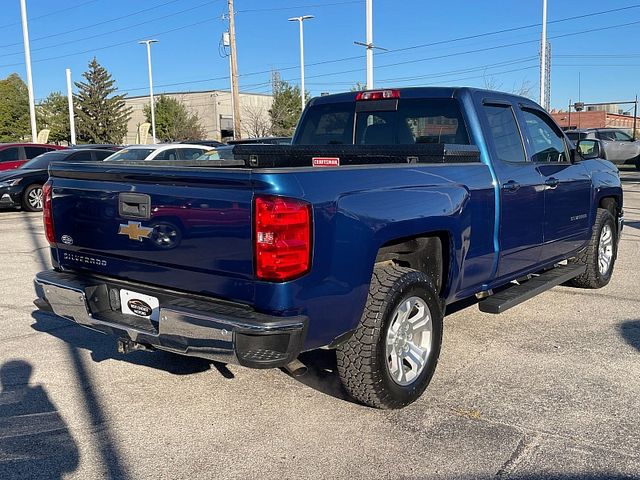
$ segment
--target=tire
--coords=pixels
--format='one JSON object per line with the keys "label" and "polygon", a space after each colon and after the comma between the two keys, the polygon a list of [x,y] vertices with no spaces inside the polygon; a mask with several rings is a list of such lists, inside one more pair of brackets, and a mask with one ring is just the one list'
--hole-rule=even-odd
{"label": "tire", "polygon": [[[615,220],[612,214],[607,210],[599,208],[596,215],[596,220],[593,229],[591,238],[586,248],[575,257],[570,263],[586,265],[586,272],[569,281],[570,285],[575,287],[595,289],[605,287],[609,282],[612,275],[617,254],[617,229]],[[609,260],[605,268],[601,268],[600,260],[606,260],[607,256]]]}
{"label": "tire", "polygon": [[[441,347],[443,327],[443,311],[436,289],[428,276],[419,271],[385,263],[374,268],[366,305],[361,319],[356,330],[349,340],[337,348],[337,365],[340,378],[346,390],[354,399],[368,406],[384,409],[401,408],[415,401],[425,390],[434,374]],[[424,365],[421,369],[415,359],[416,351],[423,352]],[[401,322],[401,310],[412,304],[405,321]],[[410,333],[418,332],[421,325],[420,339],[412,339]],[[412,326],[407,330],[403,330],[403,324]],[[429,315],[425,321],[425,316],[420,316],[421,312]],[[430,327],[430,336],[425,332]],[[399,363],[400,355],[405,355]]]}
{"label": "tire", "polygon": [[32,184],[27,187],[24,191],[22,197],[22,206],[24,210],[31,212],[35,212],[42,211],[43,189],[42,185],[36,184]]}

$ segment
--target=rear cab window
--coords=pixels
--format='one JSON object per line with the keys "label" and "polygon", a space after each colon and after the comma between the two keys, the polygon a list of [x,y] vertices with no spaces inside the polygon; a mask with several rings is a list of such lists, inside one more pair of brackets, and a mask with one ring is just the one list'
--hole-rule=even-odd
{"label": "rear cab window", "polygon": [[469,138],[458,101],[452,98],[435,98],[431,99],[401,98],[391,103],[387,100],[377,101],[347,102],[310,106],[302,121],[297,138],[295,143],[303,145],[334,145],[338,144],[377,145],[411,145],[425,143],[469,144]]}

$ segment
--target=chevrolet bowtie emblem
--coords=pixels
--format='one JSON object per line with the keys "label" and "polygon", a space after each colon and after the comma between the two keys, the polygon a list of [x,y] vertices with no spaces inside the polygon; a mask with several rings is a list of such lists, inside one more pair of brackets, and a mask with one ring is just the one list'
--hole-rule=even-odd
{"label": "chevrolet bowtie emblem", "polygon": [[128,224],[120,224],[118,234],[126,235],[132,240],[142,241],[143,238],[148,238],[153,230],[153,228],[145,227],[141,226],[140,222],[129,221]]}

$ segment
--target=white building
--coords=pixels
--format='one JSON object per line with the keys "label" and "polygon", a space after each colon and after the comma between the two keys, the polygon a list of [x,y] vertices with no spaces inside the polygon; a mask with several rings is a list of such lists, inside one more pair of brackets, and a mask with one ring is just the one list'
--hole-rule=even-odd
{"label": "white building", "polygon": [[[190,112],[197,113],[201,124],[205,130],[207,140],[220,140],[233,137],[233,115],[230,91],[218,90],[210,90],[207,91],[164,93],[162,95],[174,98],[184,104]],[[242,136],[247,138],[251,137],[268,136],[270,128],[269,112],[272,102],[272,95],[240,93],[240,103]],[[147,122],[144,112],[144,107],[149,104],[149,95],[144,96],[127,97],[124,102],[133,110],[127,128],[127,134],[124,140],[125,144],[135,144],[139,125]],[[153,140],[149,134],[149,143]],[[157,94],[156,99],[161,95]]]}

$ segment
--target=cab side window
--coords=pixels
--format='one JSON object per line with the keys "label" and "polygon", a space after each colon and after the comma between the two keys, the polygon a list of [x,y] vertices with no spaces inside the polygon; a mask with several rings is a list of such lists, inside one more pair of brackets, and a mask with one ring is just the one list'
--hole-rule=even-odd
{"label": "cab side window", "polygon": [[511,107],[506,105],[485,105],[484,109],[491,132],[491,137],[493,142],[496,155],[500,161],[521,163],[526,161],[526,157],[520,133]]}
{"label": "cab side window", "polygon": [[522,113],[526,126],[530,146],[533,152],[531,158],[532,162],[539,163],[548,163],[569,162],[569,156],[563,136],[559,129],[541,112],[534,110],[523,109]]}

